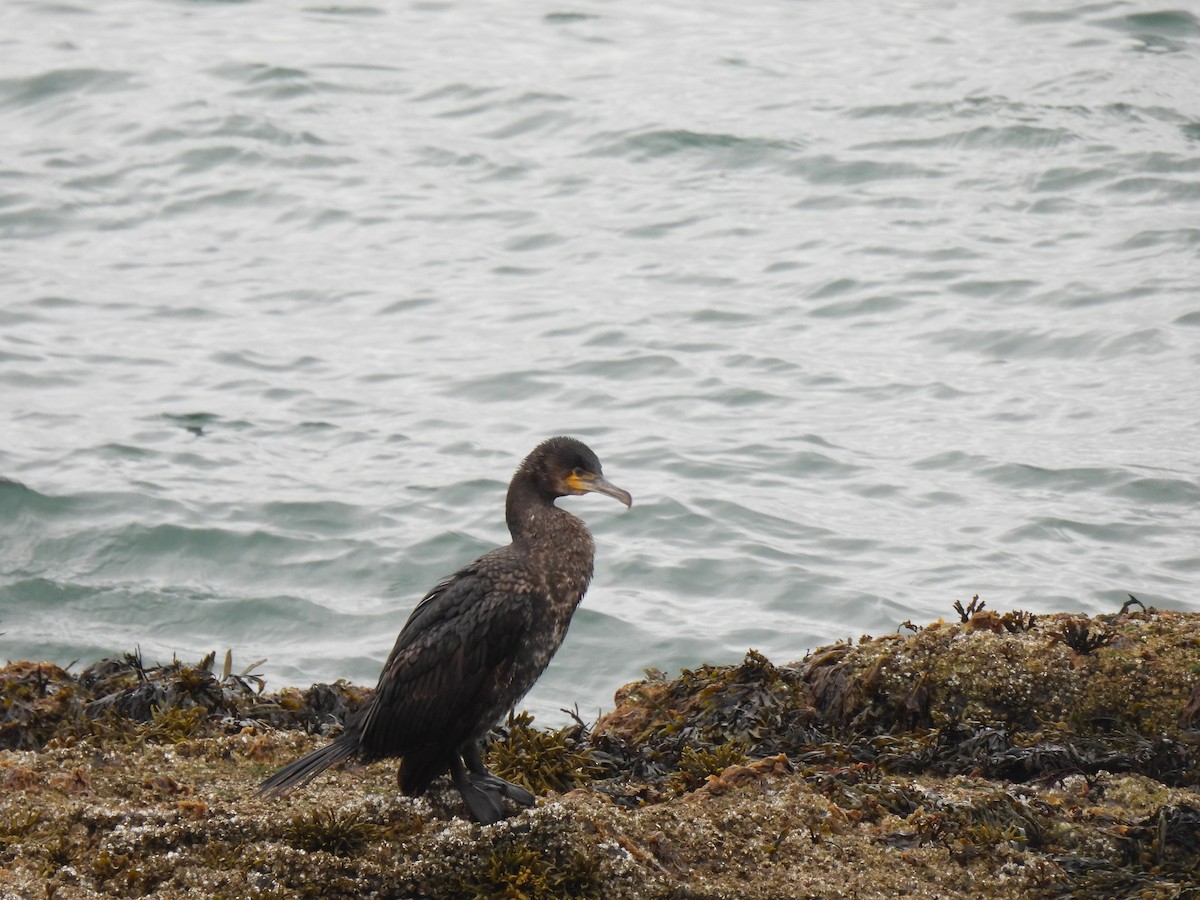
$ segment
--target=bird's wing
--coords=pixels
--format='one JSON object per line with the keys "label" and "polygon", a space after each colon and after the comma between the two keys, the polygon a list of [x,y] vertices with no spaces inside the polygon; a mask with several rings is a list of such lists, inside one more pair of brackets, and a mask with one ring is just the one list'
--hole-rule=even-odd
{"label": "bird's wing", "polygon": [[518,646],[531,621],[530,592],[520,586],[520,579],[506,579],[483,559],[436,586],[417,606],[397,639],[361,725],[361,746],[368,756],[398,755],[421,745],[449,744],[454,746],[471,736],[484,712],[508,687]]}

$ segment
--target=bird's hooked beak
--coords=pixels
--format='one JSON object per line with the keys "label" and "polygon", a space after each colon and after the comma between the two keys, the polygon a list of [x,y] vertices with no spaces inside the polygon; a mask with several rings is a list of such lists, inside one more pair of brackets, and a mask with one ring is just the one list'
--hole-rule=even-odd
{"label": "bird's hooked beak", "polygon": [[589,492],[595,492],[607,495],[620,501],[629,509],[632,504],[632,497],[628,492],[614,485],[602,476],[587,472],[574,472],[564,479],[574,494],[581,494]]}

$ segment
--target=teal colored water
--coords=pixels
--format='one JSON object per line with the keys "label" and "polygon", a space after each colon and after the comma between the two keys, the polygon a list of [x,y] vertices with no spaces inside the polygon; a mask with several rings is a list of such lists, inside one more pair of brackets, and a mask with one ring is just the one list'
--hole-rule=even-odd
{"label": "teal colored water", "polygon": [[412,605],[443,576],[505,538],[502,495],[514,466],[544,436],[570,432],[592,444],[611,479],[635,495],[632,511],[597,496],[566,500],[598,538],[597,576],[562,650],[527,702],[546,721],[575,704],[590,718],[643,669],[735,660],[751,645],[783,662],[827,641],[943,617],[976,592],[994,609],[1114,611],[1130,592],[1158,607],[1199,609],[1200,534],[1200,17],[1184,8],[1140,3],[627,2],[361,3],[12,0],[0,5],[0,477],[0,657],[84,661],[139,646],[151,661],[234,649],[235,665],[259,659],[271,686],[345,678],[371,684]]}

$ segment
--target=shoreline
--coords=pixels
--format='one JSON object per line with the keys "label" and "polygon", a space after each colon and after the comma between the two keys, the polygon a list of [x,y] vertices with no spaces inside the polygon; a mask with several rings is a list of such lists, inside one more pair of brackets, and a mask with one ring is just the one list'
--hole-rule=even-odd
{"label": "shoreline", "polygon": [[469,821],[446,778],[416,801],[397,795],[394,760],[337,769],[284,799],[260,798],[256,784],[277,767],[322,744],[370,690],[343,682],[268,693],[254,671],[235,675],[230,661],[148,667],[135,655],[94,663],[76,675],[45,663],[11,663],[0,672],[0,895],[7,897],[556,897],[655,898],[1200,896],[1200,614],[1140,609],[1111,616],[998,614],[973,603],[949,622],[818,648],[797,662],[776,665],[751,649],[740,665],[705,666],[670,677],[658,671],[617,691],[614,708],[597,721],[544,730],[522,713],[495,729],[487,754],[490,768],[538,793],[539,805],[486,828]]}

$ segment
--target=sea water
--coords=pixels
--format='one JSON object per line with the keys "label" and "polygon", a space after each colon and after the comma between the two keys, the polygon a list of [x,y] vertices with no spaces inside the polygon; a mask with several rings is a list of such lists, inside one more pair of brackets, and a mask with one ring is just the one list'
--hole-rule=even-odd
{"label": "sea water", "polygon": [[562,650],[526,702],[547,723],[575,705],[590,719],[643,670],[735,661],[751,646],[782,663],[833,640],[936,620],[976,594],[994,610],[1114,612],[1131,592],[1149,606],[1200,609],[1200,18],[1184,4],[618,0],[377,3],[10,0],[0,6],[0,477],[0,657],[83,663],[138,647],[149,662],[233,650],[235,670],[258,660],[270,687],[341,678],[371,684],[412,606],[441,578],[507,538],[502,509],[509,474],[540,439],[567,432],[591,444],[611,480],[634,494],[632,510],[597,495],[560,501],[587,521],[597,540],[596,576]]}

